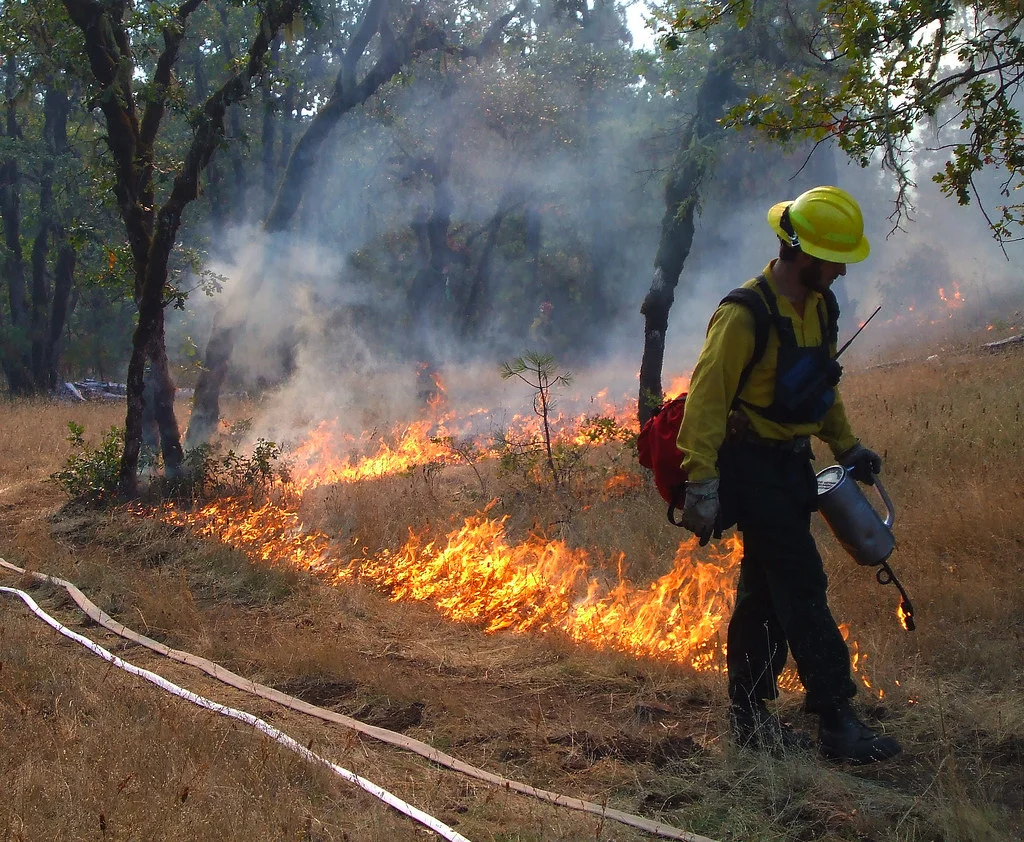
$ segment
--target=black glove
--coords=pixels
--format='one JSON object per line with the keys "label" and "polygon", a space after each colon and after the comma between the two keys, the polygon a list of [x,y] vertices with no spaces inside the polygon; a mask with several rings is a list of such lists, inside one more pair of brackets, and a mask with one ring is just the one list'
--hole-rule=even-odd
{"label": "black glove", "polygon": [[703,481],[687,483],[685,499],[682,514],[680,519],[681,525],[698,537],[700,546],[706,545],[712,536],[720,508],[718,492],[719,486],[719,478],[714,478]]}
{"label": "black glove", "polygon": [[858,443],[838,456],[841,465],[849,470],[855,480],[870,485],[874,485],[874,475],[880,473],[882,465],[882,459],[877,453]]}

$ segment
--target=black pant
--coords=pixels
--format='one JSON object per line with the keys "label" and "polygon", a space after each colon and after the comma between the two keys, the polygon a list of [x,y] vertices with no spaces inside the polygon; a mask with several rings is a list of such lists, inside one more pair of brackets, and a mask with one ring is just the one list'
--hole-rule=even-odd
{"label": "black pant", "polygon": [[806,692],[805,709],[814,714],[837,708],[855,695],[857,689],[851,678],[849,652],[826,601],[827,578],[810,529],[810,515],[816,508],[816,483],[809,445],[791,448],[744,442],[726,445],[720,455],[723,506],[742,532],[744,551],[734,610],[728,629],[727,660],[730,698],[733,704],[746,707],[760,700],[777,697],[777,680],[791,650]]}

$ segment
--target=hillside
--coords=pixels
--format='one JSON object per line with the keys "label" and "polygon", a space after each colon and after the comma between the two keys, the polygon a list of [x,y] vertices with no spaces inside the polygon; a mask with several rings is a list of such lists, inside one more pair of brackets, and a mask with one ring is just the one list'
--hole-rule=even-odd
{"label": "hillside", "polygon": [[[297,455],[291,490],[276,488],[253,502],[95,509],[72,503],[47,477],[64,464],[67,421],[82,423],[91,439],[123,419],[120,405],[0,404],[0,555],[10,563],[70,580],[103,611],[138,633],[321,708],[413,739],[488,772],[717,840],[1007,840],[1024,838],[1024,675],[1019,668],[1024,629],[1021,400],[1024,345],[982,350],[996,336],[983,330],[947,334],[849,366],[842,387],[856,431],[885,457],[885,484],[897,507],[895,569],[914,602],[917,631],[905,632],[894,615],[899,593],[850,560],[820,522],[816,533],[828,568],[833,611],[849,633],[866,718],[901,739],[905,753],[889,763],[863,769],[834,764],[800,751],[773,758],[738,749],[727,739],[722,645],[737,554],[732,542],[698,551],[665,522],[662,505],[607,414],[601,432],[572,446],[557,487],[540,465],[522,455],[498,463],[456,437],[432,436],[447,454],[400,470],[347,474],[305,451]],[[246,725],[195,707],[107,664],[39,622],[13,597],[5,594],[0,619],[0,729],[6,797],[0,808],[6,838],[30,840],[387,840],[420,838],[431,831]],[[207,698],[256,715],[323,757],[389,790],[472,840],[638,840],[656,837],[620,822],[545,802],[435,764],[409,751],[247,693],[116,635],[85,618],[64,589],[3,570],[0,585],[24,589],[56,619],[129,661]],[[786,716],[806,727],[795,675],[782,702]]]}

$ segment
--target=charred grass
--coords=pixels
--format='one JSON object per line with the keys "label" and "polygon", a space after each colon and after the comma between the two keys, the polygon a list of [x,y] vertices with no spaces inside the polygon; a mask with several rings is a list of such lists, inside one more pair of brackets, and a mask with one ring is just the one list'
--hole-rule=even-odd
{"label": "charred grass", "polygon": [[[412,736],[499,774],[661,820],[717,840],[865,840],[975,842],[1024,838],[1024,683],[1020,655],[1024,626],[1021,424],[1023,347],[992,354],[977,349],[985,338],[970,336],[846,372],[843,392],[857,432],[886,457],[884,480],[897,508],[893,566],[914,602],[918,630],[906,633],[895,618],[898,593],[846,557],[822,524],[817,535],[830,577],[832,610],[856,641],[867,686],[858,699],[866,718],[901,739],[905,753],[887,765],[859,768],[829,764],[806,752],[773,757],[737,749],[727,739],[724,678],[675,664],[590,649],[558,635],[486,634],[474,625],[448,622],[428,604],[389,601],[387,594],[356,581],[332,586],[302,571],[256,563],[238,550],[121,509],[98,511],[69,508],[46,476],[62,464],[68,419],[95,435],[121,421],[121,406],[0,405],[0,552],[8,561],[71,579],[106,612],[139,631],[311,702]],[[0,804],[0,825],[9,839],[393,840],[419,838],[421,828],[246,727],[190,706],[106,665],[34,620],[6,596],[0,616],[0,752],[6,796]],[[499,474],[492,459],[316,491],[303,500],[302,518],[343,546],[395,551],[417,529],[443,540],[463,519],[489,505],[491,516],[506,516],[510,541],[538,534],[586,549],[611,582],[624,552],[633,582],[649,582],[669,567],[680,537],[666,522],[660,501],[645,482],[609,482],[631,468],[627,450],[610,444],[588,451],[559,490],[526,469]],[[67,625],[189,689],[258,714],[325,756],[395,792],[476,840],[641,839],[648,836],[617,824],[556,808],[438,769],[415,757],[232,690],[86,624],[62,591],[4,573],[2,584],[24,588]],[[808,729],[797,695],[786,695],[782,711]]]}

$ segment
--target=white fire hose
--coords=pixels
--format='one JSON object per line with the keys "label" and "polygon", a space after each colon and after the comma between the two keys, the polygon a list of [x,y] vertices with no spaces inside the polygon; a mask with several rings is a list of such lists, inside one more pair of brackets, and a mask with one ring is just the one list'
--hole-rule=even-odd
{"label": "white fire hose", "polygon": [[220,665],[190,653],[174,649],[136,632],[110,617],[87,598],[81,590],[71,582],[39,572],[25,570],[0,558],[0,568],[63,587],[82,611],[95,622],[112,632],[171,659],[197,668],[214,678],[236,688],[295,710],[348,728],[391,745],[411,751],[433,762],[504,789],[533,797],[564,808],[585,812],[624,824],[664,838],[688,842],[717,842],[711,838],[685,831],[667,824],[574,797],[542,789],[488,772],[449,755],[425,743],[395,732],[364,723],[336,712],[315,706],[268,686],[243,678]]}
{"label": "white fire hose", "polygon": [[13,588],[0,587],[0,592],[20,597],[35,615],[63,635],[80,644],[113,665],[133,675],[141,677],[166,691],[195,704],[219,714],[242,721],[296,752],[306,760],[324,765],[344,780],[353,783],[398,811],[415,820],[450,842],[469,842],[468,839],[439,820],[409,804],[383,788],[311,751],[291,737],[252,714],[220,704],[185,689],[154,673],[127,662],[85,637],[69,629],[41,609],[26,592]]}

